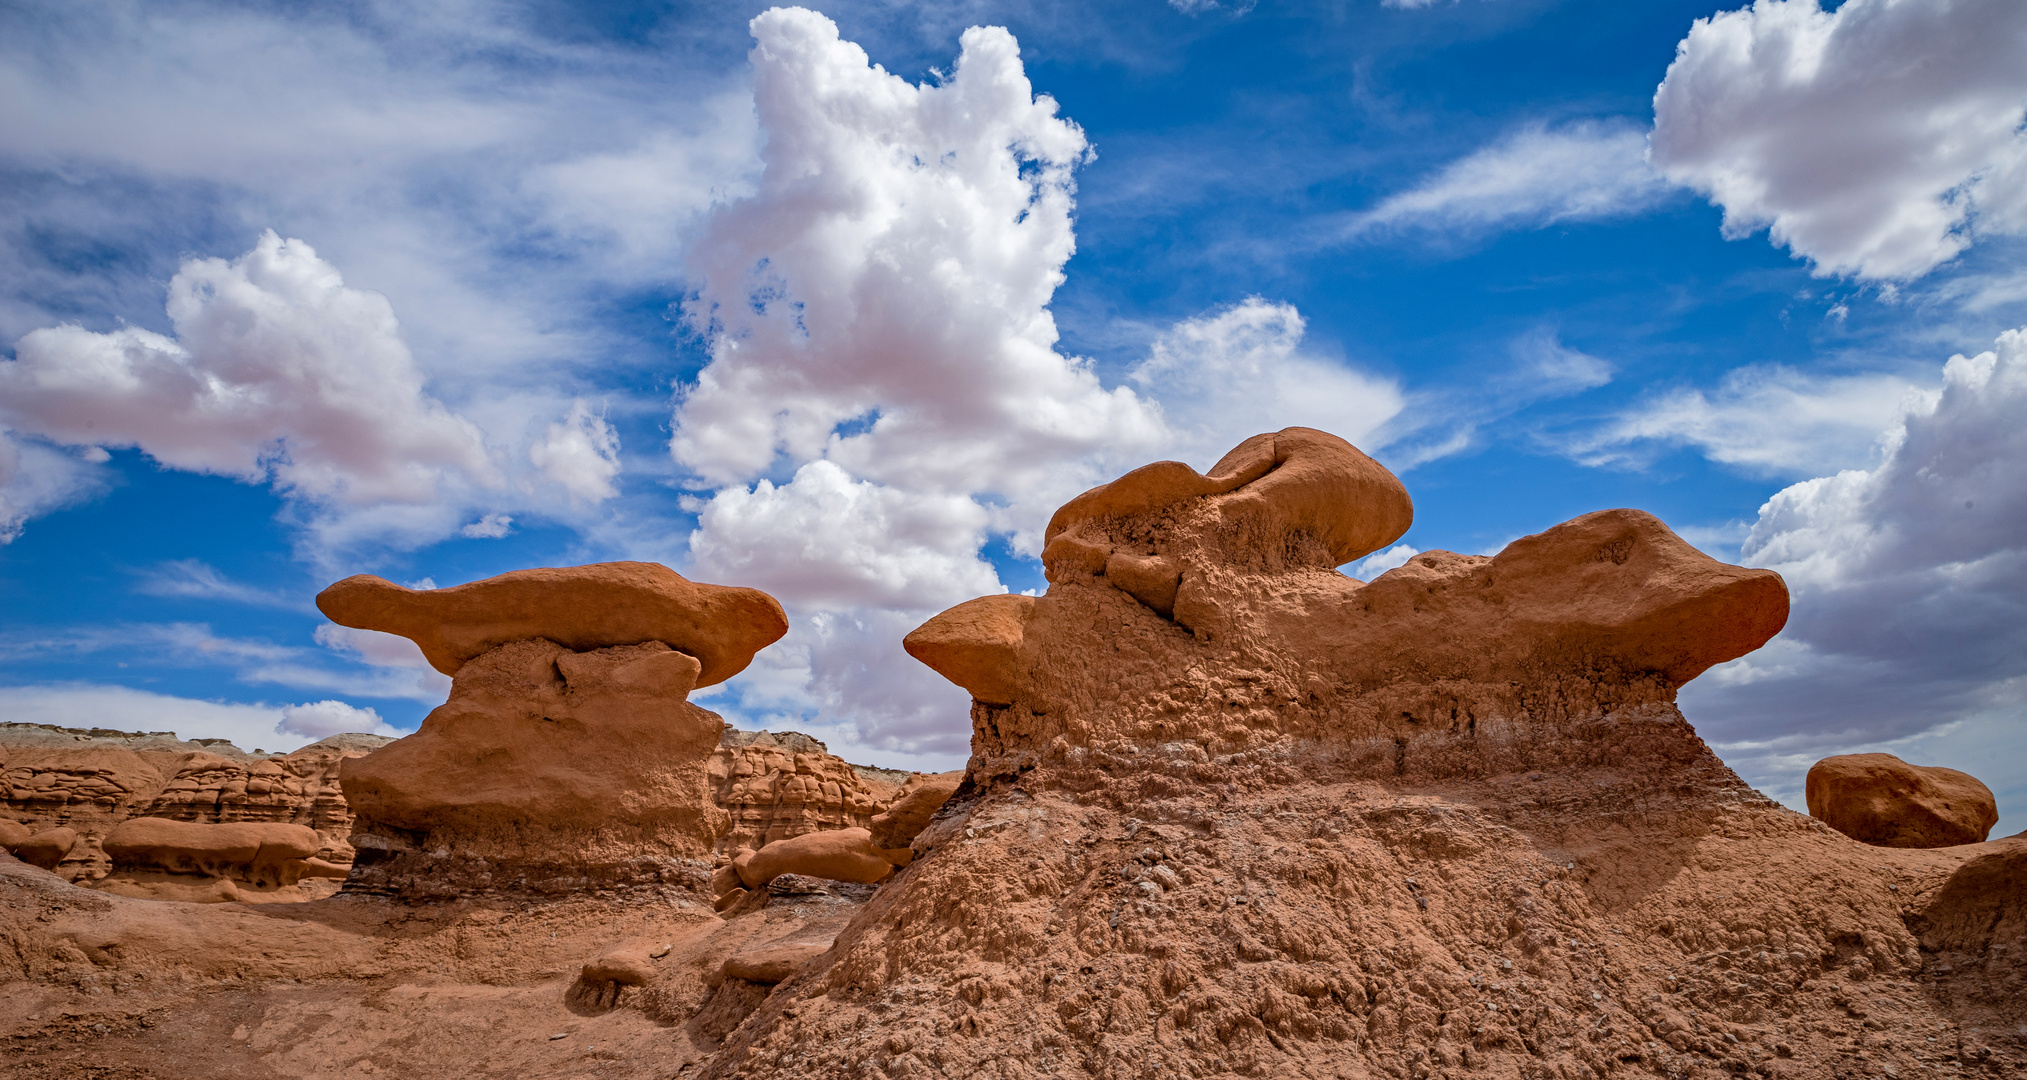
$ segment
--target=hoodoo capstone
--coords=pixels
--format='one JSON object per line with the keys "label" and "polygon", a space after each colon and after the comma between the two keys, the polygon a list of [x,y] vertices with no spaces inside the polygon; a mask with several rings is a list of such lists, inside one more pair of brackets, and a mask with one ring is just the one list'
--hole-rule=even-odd
{"label": "hoodoo capstone", "polygon": [[727,816],[714,802],[709,766],[725,727],[718,715],[686,702],[691,689],[730,677],[787,629],[779,604],[756,590],[696,584],[654,564],[617,563],[515,572],[456,588],[419,592],[360,576],[344,580],[318,597],[321,608],[345,624],[403,634],[417,641],[440,669],[455,673],[449,700],[429,715],[416,733],[346,765],[340,780],[358,820],[352,839],[360,854],[347,888],[421,897],[492,892],[569,893],[592,887],[661,884],[701,887]]}
{"label": "hoodoo capstone", "polygon": [[700,661],[695,687],[716,685],[743,670],[755,654],[787,632],[786,616],[777,601],[759,590],[691,582],[659,563],[613,562],[574,567],[525,569],[454,587],[418,591],[371,575],[356,575],[333,584],[316,597],[320,611],[340,625],[395,634],[415,641],[434,668],[454,677],[465,663],[499,646],[542,638],[573,652],[659,641]]}
{"label": "hoodoo capstone", "polygon": [[1985,840],[1999,816],[1992,791],[1971,775],[1950,768],[1913,766],[1888,753],[1829,756],[1813,765],[1806,776],[1805,797],[1810,814],[1843,833],[1865,843],[1891,847],[1928,848],[1977,843]]}

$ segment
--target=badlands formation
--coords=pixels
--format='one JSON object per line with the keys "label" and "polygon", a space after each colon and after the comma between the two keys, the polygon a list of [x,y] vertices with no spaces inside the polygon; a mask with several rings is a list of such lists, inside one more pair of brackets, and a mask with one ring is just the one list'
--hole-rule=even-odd
{"label": "badlands formation", "polygon": [[[5,743],[13,860],[0,858],[0,927],[10,982],[0,1071],[13,1076],[1016,1077],[1788,1077],[2017,1075],[2027,1064],[2027,837],[1985,841],[1997,811],[1972,778],[1872,754],[1828,759],[1809,775],[1807,818],[1753,792],[1713,755],[1673,704],[1683,683],[1770,640],[1788,615],[1780,578],[1712,561],[1637,510],[1590,513],[1482,557],[1430,551],[1367,583],[1335,569],[1404,533],[1413,509],[1399,481],[1341,439],[1291,428],[1248,440],[1206,473],[1158,462],[1071,500],[1047,527],[1045,596],[991,596],[957,606],[908,635],[907,651],[971,693],[972,756],[962,775],[907,777],[845,765],[802,736],[732,732],[686,696],[736,672],[787,628],[778,605],[756,591],[695,584],[648,563],[528,571],[429,594],[353,577],[319,597],[333,620],[410,636],[454,681],[450,699],[410,737],[336,763],[343,835],[296,763],[44,731],[148,767]],[[340,893],[299,903],[187,903],[167,890],[222,880],[253,901],[313,860],[347,870]],[[198,758],[227,762],[235,779],[168,792]],[[240,816],[260,776],[267,817]],[[189,833],[246,823],[273,834]]]}

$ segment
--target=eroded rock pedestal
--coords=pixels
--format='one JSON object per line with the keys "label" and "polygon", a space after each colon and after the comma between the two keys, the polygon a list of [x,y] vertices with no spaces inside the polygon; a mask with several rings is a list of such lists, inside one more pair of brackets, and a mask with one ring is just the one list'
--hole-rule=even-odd
{"label": "eroded rock pedestal", "polygon": [[[1367,584],[1334,568],[1395,539],[1412,513],[1399,482],[1344,442],[1294,428],[1250,440],[1204,476],[1172,462],[1140,470],[1068,504],[1049,528],[1047,595],[972,600],[910,635],[909,650],[976,696],[970,778],[912,843],[914,856],[835,940],[759,1003],[706,1071],[712,1076],[1325,1076],[1839,1076],[1859,1066],[1910,1077],[1951,1064],[2018,1063],[2022,1001],[1991,965],[2020,915],[1989,883],[2017,877],[2018,857],[1998,844],[1927,851],[1867,847],[1759,796],[1715,758],[1674,706],[1677,689],[1710,666],[1755,650],[1784,625],[1788,596],[1777,575],[1711,561],[1644,512],[1604,510],[1521,539],[1491,558],[1430,551]],[[1988,959],[1939,963],[1943,948]]]}
{"label": "eroded rock pedestal", "polygon": [[656,564],[617,563],[517,572],[455,588],[418,592],[375,578],[347,578],[319,596],[319,607],[340,624],[410,635],[454,681],[449,700],[426,718],[417,732],[343,768],[340,782],[358,820],[352,839],[360,854],[345,889],[427,899],[498,893],[565,894],[627,886],[702,887],[712,867],[715,842],[729,824],[714,800],[709,767],[725,726],[718,716],[685,700],[692,689],[731,677],[787,628],[778,604],[755,590],[695,584]]}

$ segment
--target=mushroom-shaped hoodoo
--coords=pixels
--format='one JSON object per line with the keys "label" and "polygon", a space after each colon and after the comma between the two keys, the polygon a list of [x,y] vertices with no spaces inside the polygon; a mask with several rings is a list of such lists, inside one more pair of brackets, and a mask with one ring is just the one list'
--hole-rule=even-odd
{"label": "mushroom-shaped hoodoo", "polygon": [[363,576],[341,581],[318,598],[325,612],[348,625],[403,634],[417,641],[438,668],[455,673],[450,698],[411,735],[343,766],[341,785],[358,818],[352,841],[359,853],[347,887],[411,895],[574,892],[587,887],[704,882],[710,870],[709,854],[727,819],[712,797],[708,766],[725,726],[717,715],[686,702],[690,689],[728,679],[787,629],[779,604],[757,590],[692,583],[654,563],[616,563],[560,569],[523,570],[448,589],[415,591]]}

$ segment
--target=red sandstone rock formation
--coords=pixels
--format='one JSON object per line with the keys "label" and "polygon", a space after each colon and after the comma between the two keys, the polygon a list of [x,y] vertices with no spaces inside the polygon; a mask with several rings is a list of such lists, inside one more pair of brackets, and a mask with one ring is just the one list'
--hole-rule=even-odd
{"label": "red sandstone rock formation", "polygon": [[330,883],[346,871],[314,857],[324,843],[318,833],[306,826],[277,823],[206,824],[143,816],[122,822],[103,839],[102,848],[112,861],[113,871],[92,886],[105,892],[132,897],[207,902],[299,902],[327,895],[332,889],[300,888],[303,881]]}
{"label": "red sandstone rock formation", "polygon": [[970,778],[915,840],[916,859],[875,895],[826,952],[811,957],[757,1004],[705,1071],[706,1076],[1589,1076],[1744,1074],[1830,1078],[1854,1059],[1914,1076],[1938,1060],[2017,1061],[2022,998],[1984,992],[1990,977],[1932,962],[1908,925],[1931,919],[1936,947],[2000,956],[1972,930],[2017,917],[2001,898],[2016,866],[2009,850],[1964,861],[1976,848],[1910,852],[1859,845],[1752,792],[1713,756],[1673,706],[1677,688],[1710,666],[1752,651],[1782,627],[1788,598],[1777,575],[1716,563],[1637,510],[1591,513],[1482,557],[1430,551],[1367,584],[1334,568],[1397,537],[1408,521],[1406,493],[1356,450],[1317,432],[1293,430],[1253,439],[1202,477],[1176,464],[1149,467],[1073,501],[1050,528],[1045,597],[973,600],[911,634],[910,651],[976,694]]}
{"label": "red sandstone rock formation", "polygon": [[661,884],[702,887],[716,842],[729,824],[712,797],[708,767],[725,727],[717,715],[687,702],[689,690],[733,675],[787,628],[779,606],[762,592],[691,583],[653,564],[617,563],[564,569],[519,571],[465,586],[419,593],[363,575],[340,582],[318,598],[326,613],[348,625],[409,635],[455,680],[448,701],[429,715],[416,733],[342,767],[341,784],[358,821],[352,840],[359,853],[347,890],[394,893],[413,899],[488,893],[574,893],[597,888]]}
{"label": "red sandstone rock formation", "polygon": [[319,857],[331,863],[350,863],[352,816],[338,786],[339,761],[360,756],[392,740],[364,734],[337,735],[286,755],[248,754],[224,740],[179,740],[171,733],[134,733],[21,724],[0,724],[0,813],[38,829],[60,826],[76,830],[78,841],[56,869],[68,879],[86,883],[104,876],[112,866],[99,843],[118,823],[137,816],[200,822],[286,823],[312,828],[320,837]]}
{"label": "red sandstone rock formation", "polygon": [[717,850],[727,856],[741,848],[760,848],[772,842],[826,829],[865,828],[893,800],[911,774],[850,764],[828,753],[822,742],[796,732],[749,732],[727,729],[709,766],[715,803],[730,814],[729,829],[718,839]]}
{"label": "red sandstone rock formation", "polygon": [[1982,842],[1999,818],[1993,793],[1974,777],[1951,768],[1912,766],[1887,753],[1831,756],[1815,764],[1806,776],[1805,796],[1810,815],[1863,843],[1892,847],[1931,848]]}
{"label": "red sandstone rock formation", "polygon": [[786,633],[788,623],[778,603],[757,590],[694,583],[656,563],[614,562],[575,567],[524,569],[447,589],[413,590],[371,575],[358,575],[333,584],[316,598],[319,608],[336,623],[410,637],[438,671],[455,676],[466,662],[503,645],[541,637],[577,654],[617,645],[659,641],[700,661],[695,687],[715,685],[744,669],[754,654]]}
{"label": "red sandstone rock formation", "polygon": [[[1710,562],[1645,514],[1588,514],[1481,559],[1433,551],[1367,584],[1333,568],[1405,527],[1406,497],[1375,465],[1315,432],[1262,436],[1206,476],[1168,465],[1080,505],[1050,540],[1050,592],[938,618],[910,641],[916,655],[975,684],[974,755],[963,783],[919,777],[859,835],[798,834],[782,847],[869,846],[914,832],[908,865],[882,885],[829,884],[791,873],[748,891],[733,864],[719,869],[746,895],[720,919],[678,892],[530,897],[461,893],[448,905],[396,905],[369,894],[295,907],[157,904],[79,890],[0,857],[0,960],[22,1019],[0,1014],[9,1049],[52,1075],[111,1070],[172,1077],[374,1071],[419,1077],[486,1075],[989,1077],[1290,1076],[1392,1078],[2006,1076],[2022,1069],[2027,847],[2020,838],[1938,849],[1872,847],[1770,803],[1721,766],[1673,706],[1680,684],[1775,633],[1786,606],[1777,577]],[[654,651],[551,653],[555,679],[508,661],[509,644],[465,664],[469,716],[517,717],[530,704],[581,709],[549,720],[618,730],[673,709],[632,664],[688,666]],[[695,799],[733,774],[681,773],[671,790]],[[537,746],[469,737],[463,770],[488,746]],[[610,791],[637,791],[638,775],[614,774]],[[458,793],[487,783],[446,771]]]}

